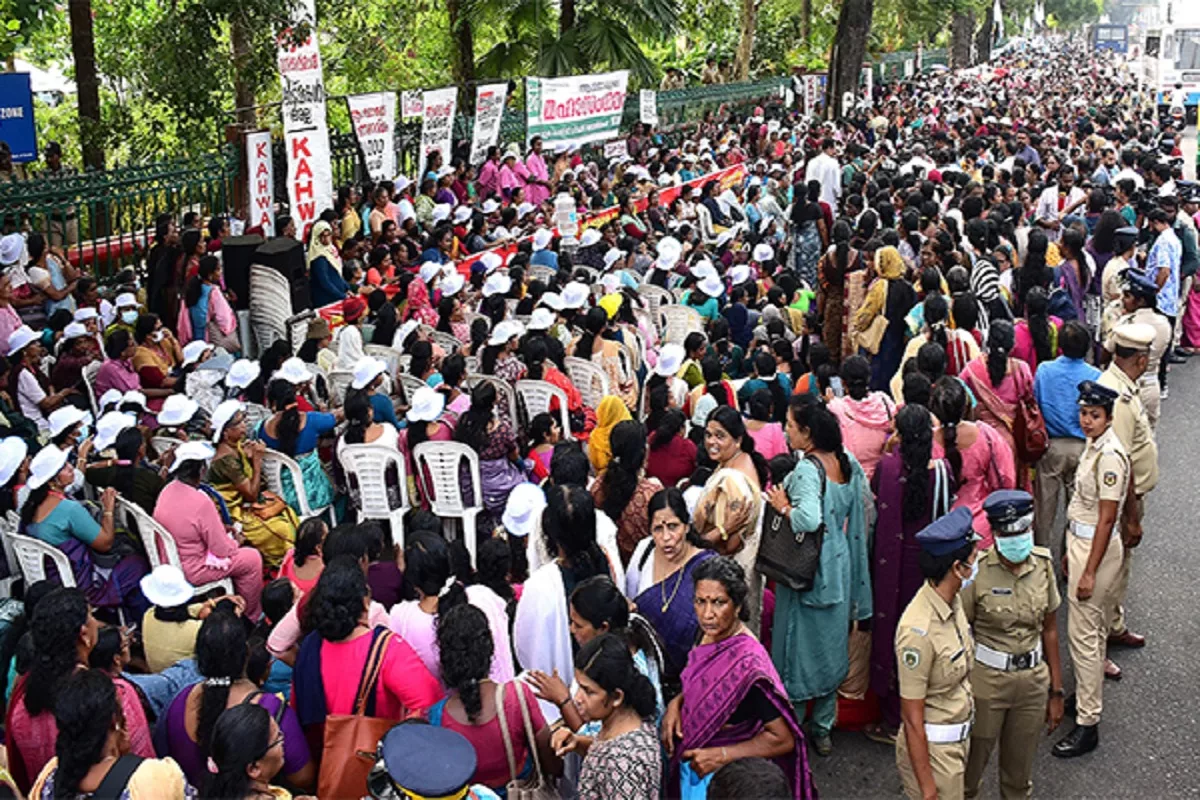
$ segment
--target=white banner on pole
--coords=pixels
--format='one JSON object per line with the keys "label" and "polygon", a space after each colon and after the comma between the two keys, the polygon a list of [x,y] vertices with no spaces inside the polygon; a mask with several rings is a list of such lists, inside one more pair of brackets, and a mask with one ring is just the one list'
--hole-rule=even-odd
{"label": "white banner on pole", "polygon": [[913,76],[915,64],[913,59],[906,59],[904,62],[904,77],[909,78]]}
{"label": "white banner on pole", "polygon": [[279,41],[278,62],[282,86],[282,111],[287,162],[287,187],[291,215],[296,224],[297,236],[304,238],[309,228],[322,212],[333,207],[332,174],[321,61],[316,34],[314,0],[296,0],[292,13],[293,25],[308,24],[308,37],[297,45],[286,32]]}
{"label": "white banner on pole", "polygon": [[444,165],[449,163],[452,147],[453,125],[457,101],[457,87],[424,91],[423,108],[424,114],[417,177],[418,186],[424,176],[429,154],[435,151],[440,152]]}
{"label": "white banner on pole", "polygon": [[820,76],[816,75],[804,75],[804,114],[810,116],[815,115],[819,101],[821,91]]}
{"label": "white banner on pole", "polygon": [[346,97],[352,123],[368,174],[373,181],[390,180],[396,173],[395,126],[396,94],[392,92],[381,92]]}
{"label": "white banner on pole", "polygon": [[507,97],[507,83],[496,83],[476,86],[476,95],[475,112],[471,151],[469,161],[472,165],[482,165],[486,157],[487,150],[498,143],[502,117]]}
{"label": "white banner on pole", "polygon": [[402,120],[407,121],[423,118],[423,94],[421,90],[412,90],[402,92]]}
{"label": "white banner on pole", "polygon": [[658,126],[657,97],[657,92],[653,90],[648,90],[642,89],[639,93],[640,117],[641,122],[648,125],[654,126]]}
{"label": "white banner on pole", "polygon": [[862,80],[864,84],[863,93],[863,97],[868,100],[873,99],[874,70],[869,66],[863,66],[861,71],[862,73]]}
{"label": "white banner on pole", "polygon": [[248,193],[248,227],[262,227],[264,237],[274,237],[275,216],[274,211],[274,193],[271,136],[269,131],[258,131],[245,134],[245,148],[247,159]]}
{"label": "white banner on pole", "polygon": [[527,141],[538,135],[542,138],[544,146],[552,150],[561,149],[614,138],[619,130],[627,92],[628,70],[621,70],[608,73],[557,78],[526,78]]}
{"label": "white banner on pole", "polygon": [[604,146],[603,153],[605,160],[611,160],[617,158],[628,157],[628,152],[627,141],[623,139],[614,141],[606,142]]}

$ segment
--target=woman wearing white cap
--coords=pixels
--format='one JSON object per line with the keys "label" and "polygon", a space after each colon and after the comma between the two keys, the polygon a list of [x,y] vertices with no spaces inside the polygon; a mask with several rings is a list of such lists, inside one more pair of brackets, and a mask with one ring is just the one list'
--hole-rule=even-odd
{"label": "woman wearing white cap", "polygon": [[[129,421],[127,416],[119,413],[115,417],[123,417],[127,426],[116,434],[112,441],[102,440],[99,432],[96,438],[103,446],[97,445],[95,449],[110,451],[112,456],[87,463],[85,467],[87,483],[97,488],[113,487],[126,500],[135,503],[151,515],[165,481],[168,470],[150,465],[146,458],[146,443],[141,431]],[[111,418],[101,427],[108,433],[111,424]]]}
{"label": "woman wearing white cap", "polygon": [[480,370],[482,374],[495,376],[514,384],[526,376],[527,369],[516,356],[520,337],[523,331],[521,324],[515,321],[505,320],[496,324],[491,331],[480,357]]}
{"label": "woman wearing white cap", "polygon": [[[410,476],[415,476],[412,453],[419,444],[431,441],[453,441],[457,417],[453,414],[444,414],[445,406],[445,395],[429,387],[420,387],[409,399],[410,405],[406,414],[407,426],[400,433],[398,447],[406,457],[406,467]],[[428,498],[422,493],[424,507],[429,508]],[[417,488],[421,489],[421,480],[416,480]]]}
{"label": "woman wearing white cap", "polygon": [[707,321],[716,320],[720,315],[719,300],[724,292],[724,285],[710,264],[708,264],[708,269],[700,280],[685,292],[681,300],[681,304],[694,309]]}
{"label": "woman wearing white cap", "polygon": [[247,421],[243,406],[238,400],[227,400],[217,406],[212,418],[212,438],[217,448],[205,480],[223,497],[230,516],[241,525],[245,539],[261,552],[264,564],[271,568],[277,567],[288,550],[293,546],[299,522],[295,512],[280,498],[264,488],[262,461],[266,448],[264,443],[247,439]]}
{"label": "woman wearing white cap", "polygon": [[257,621],[261,613],[260,601],[263,584],[263,565],[261,552],[252,547],[242,547],[226,527],[211,496],[200,486],[215,451],[209,443],[196,441],[183,444],[176,449],[171,468],[173,479],[161,492],[153,516],[175,539],[184,575],[194,586],[228,578],[232,580],[235,593],[245,599],[245,614],[250,621]]}
{"label": "woman wearing white cap", "polygon": [[15,399],[21,413],[43,431],[48,429],[47,415],[64,403],[68,396],[76,394],[77,390],[70,386],[55,393],[40,366],[45,352],[39,341],[38,334],[26,326],[22,326],[10,335],[7,346],[11,367],[7,387],[10,396]]}
{"label": "woman wearing white cap", "polygon": [[29,468],[29,448],[24,439],[12,434],[0,441],[0,514],[17,510],[17,487],[25,485]]}
{"label": "woman wearing white cap", "polygon": [[436,325],[438,321],[437,314],[431,302],[434,284],[442,275],[440,262],[427,261],[421,265],[417,279],[412,280],[407,289],[405,310],[404,315],[405,320],[414,319],[420,323],[432,326]]}
{"label": "woman wearing white cap", "polygon": [[57,356],[51,372],[51,383],[56,388],[81,388],[83,370],[88,364],[100,360],[100,351],[94,338],[90,336],[85,326],[77,322],[71,322],[65,327],[59,340]]}
{"label": "woman wearing white cap", "polygon": [[136,553],[131,543],[117,537],[114,514],[117,496],[116,489],[106,489],[100,494],[101,516],[99,524],[85,506],[66,497],[65,492],[75,481],[75,470],[68,460],[68,454],[53,445],[47,445],[31,460],[29,477],[26,484],[29,494],[21,511],[20,532],[55,546],[69,556],[76,585],[83,589],[91,605],[114,611],[121,610],[139,620],[147,607],[137,583],[150,570],[145,559]]}

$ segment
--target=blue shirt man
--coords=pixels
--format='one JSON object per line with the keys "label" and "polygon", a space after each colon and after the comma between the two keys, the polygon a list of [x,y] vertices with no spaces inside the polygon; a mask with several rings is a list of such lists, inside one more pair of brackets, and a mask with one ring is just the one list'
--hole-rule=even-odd
{"label": "blue shirt man", "polygon": [[1081,440],[1086,439],[1079,422],[1077,385],[1084,380],[1097,380],[1101,371],[1079,358],[1072,358],[1064,354],[1053,360],[1039,365],[1034,382],[1034,394],[1043,415],[1049,438],[1071,438]]}

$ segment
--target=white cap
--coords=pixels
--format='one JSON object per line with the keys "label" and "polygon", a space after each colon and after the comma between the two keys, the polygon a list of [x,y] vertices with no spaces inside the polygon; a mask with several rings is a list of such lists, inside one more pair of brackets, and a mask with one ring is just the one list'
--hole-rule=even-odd
{"label": "white cap", "polygon": [[175,472],[184,463],[188,461],[202,461],[207,464],[211,460],[215,453],[213,446],[209,443],[204,441],[186,441],[174,449],[174,458],[168,472]]}
{"label": "white cap", "polygon": [[312,381],[314,376],[304,361],[294,356],[285,360],[274,374],[272,379],[282,379],[294,385],[300,385]]}
{"label": "white cap", "polygon": [[225,386],[233,388],[245,388],[258,378],[262,368],[258,362],[245,359],[239,359],[230,366],[225,378]]}
{"label": "white cap", "polygon": [[112,405],[119,405],[123,395],[121,391],[114,388],[112,388],[105,391],[99,400],[99,408],[102,410]]}
{"label": "white cap", "polygon": [[30,344],[40,338],[39,334],[26,325],[22,325],[10,333],[8,339],[8,356],[13,356],[22,350]]}
{"label": "white cap", "polygon": [[80,307],[74,313],[74,320],[81,323],[99,317],[99,312],[94,307]]}
{"label": "white cap", "polygon": [[686,356],[685,350],[681,344],[671,343],[665,345],[660,349],[654,371],[658,375],[666,377],[672,377],[678,372]]}
{"label": "white cap", "polygon": [[33,457],[30,466],[30,473],[26,485],[31,490],[40,488],[59,473],[67,462],[68,453],[51,444],[44,447]]}
{"label": "white cap", "polygon": [[167,397],[163,404],[162,409],[157,416],[157,421],[160,426],[173,427],[183,425],[192,419],[199,407],[198,403],[184,395],[176,394]]}
{"label": "white cap", "polygon": [[387,366],[383,361],[369,356],[364,356],[355,363],[353,369],[353,378],[350,386],[357,391],[363,389],[378,377],[386,372]]}
{"label": "white cap", "polygon": [[621,279],[619,275],[615,273],[609,273],[602,276],[600,283],[603,287],[606,294],[611,294],[619,290],[621,283]]}
{"label": "white cap", "polygon": [[615,262],[622,258],[624,254],[622,250],[614,247],[605,252],[604,257],[604,267],[606,270],[612,267]]}
{"label": "white cap", "polygon": [[454,210],[453,219],[455,223],[461,223],[467,221],[472,216],[472,211],[470,207],[464,205],[460,205]]}
{"label": "white cap", "polygon": [[28,453],[28,446],[24,440],[16,436],[11,436],[0,441],[0,486],[8,484],[13,477]]}
{"label": "white cap", "polygon": [[724,288],[720,279],[715,276],[709,275],[699,282],[697,288],[706,295],[713,298],[718,298],[723,294]]}
{"label": "white cap", "polygon": [[587,285],[578,281],[572,281],[563,288],[562,295],[563,309],[578,309],[583,307],[587,300],[589,293],[589,289]]}
{"label": "white cap", "polygon": [[180,568],[170,564],[161,564],[140,580],[139,585],[145,598],[154,605],[163,608],[174,608],[188,603],[195,594],[195,589],[187,580]]}
{"label": "white cap", "polygon": [[426,261],[420,265],[419,273],[419,277],[423,282],[428,283],[434,280],[441,272],[441,264],[434,261]]}
{"label": "white cap", "polygon": [[488,198],[482,203],[481,210],[486,216],[497,212],[500,208],[499,202],[492,198]]}
{"label": "white cap", "polygon": [[513,338],[520,336],[523,332],[523,326],[519,322],[512,320],[503,320],[492,329],[487,342],[488,346],[501,346]]}
{"label": "white cap", "polygon": [[138,304],[136,297],[133,293],[124,293],[118,294],[113,303],[116,308],[131,306],[136,307]]}
{"label": "white cap", "polygon": [[402,324],[397,330],[393,338],[392,345],[394,349],[402,350],[404,343],[411,334],[419,328],[420,322],[415,319],[409,319]]}
{"label": "white cap", "polygon": [[89,333],[83,324],[76,322],[72,322],[67,324],[63,330],[62,337],[63,342],[69,341],[76,338],[86,337]]}
{"label": "white cap", "polygon": [[594,228],[589,228],[584,230],[579,240],[579,247],[589,247],[599,242],[602,237],[599,231]]}
{"label": "white cap", "polygon": [[550,244],[553,238],[552,232],[545,228],[539,228],[534,234],[532,238],[532,250],[537,251],[546,249]]}
{"label": "white cap", "polygon": [[412,181],[406,176],[402,174],[398,174],[393,180],[395,192],[399,193],[402,192],[411,185]]}
{"label": "white cap", "polygon": [[518,218],[526,216],[536,210],[536,206],[529,202],[523,202],[517,206]]}
{"label": "white cap", "polygon": [[465,281],[461,275],[456,272],[442,279],[440,286],[443,297],[453,296],[463,288]]}
{"label": "white cap", "polygon": [[443,221],[449,218],[452,210],[450,203],[439,203],[434,206],[431,215],[432,221],[435,223]]}
{"label": "white cap", "polygon": [[677,261],[682,252],[682,245],[675,237],[667,236],[659,240],[656,246],[656,251],[659,256],[667,256],[672,255]]}
{"label": "white cap", "polygon": [[493,251],[487,251],[481,256],[479,260],[484,266],[484,270],[485,274],[490,274],[503,265],[504,261],[501,255]]}
{"label": "white cap", "polygon": [[545,292],[540,298],[539,303],[555,311],[561,311],[564,307],[562,295],[556,292]]}
{"label": "white cap", "polygon": [[222,402],[214,409],[211,420],[213,433],[212,440],[214,444],[219,443],[225,429],[234,417],[243,410],[243,404],[234,398]]}
{"label": "white cap", "polygon": [[23,236],[19,233],[12,233],[0,238],[0,265],[7,266],[16,264],[20,262],[25,246],[25,242]]}
{"label": "white cap", "polygon": [[198,361],[204,353],[214,348],[214,346],[202,340],[195,340],[185,345],[182,350],[183,358],[182,366],[188,366]]}
{"label": "white cap", "polygon": [[556,316],[554,312],[547,308],[541,307],[537,307],[533,312],[527,326],[528,330],[548,330],[554,323]]}
{"label": "white cap", "polygon": [[445,177],[454,173],[454,168],[448,165],[445,165],[438,170],[436,174],[437,178]]}
{"label": "white cap", "polygon": [[430,422],[436,420],[442,413],[445,403],[445,394],[427,386],[422,386],[414,392],[410,399],[410,407],[407,412],[406,419],[410,422]]}
{"label": "white cap", "polygon": [[93,442],[95,449],[101,451],[107,449],[113,445],[116,439],[121,432],[136,425],[136,421],[131,415],[116,411],[111,411],[101,416],[97,423],[97,430]]}
{"label": "white cap", "polygon": [[91,414],[72,406],[67,405],[57,409],[48,416],[51,437],[55,437],[81,422],[90,421]]}
{"label": "white cap", "polygon": [[774,259],[774,249],[768,244],[763,241],[753,247],[752,256],[753,260],[760,263]]}
{"label": "white cap", "polygon": [[527,482],[516,485],[509,494],[501,520],[508,533],[516,537],[524,538],[534,531],[547,504],[544,492],[539,485]]}
{"label": "white cap", "polygon": [[730,284],[736,286],[750,279],[751,272],[749,265],[745,264],[739,264],[732,267],[729,272]]}
{"label": "white cap", "polygon": [[149,409],[146,396],[142,392],[135,390],[131,390],[124,393],[121,400],[121,405],[134,404],[140,407],[143,412],[148,412]]}
{"label": "white cap", "polygon": [[500,273],[493,273],[487,277],[482,290],[482,295],[486,298],[495,295],[507,295],[512,286],[512,279],[507,275]]}
{"label": "white cap", "polygon": [[709,260],[705,259],[695,263],[690,270],[690,274],[698,281],[708,277],[716,277],[717,275],[715,268]]}

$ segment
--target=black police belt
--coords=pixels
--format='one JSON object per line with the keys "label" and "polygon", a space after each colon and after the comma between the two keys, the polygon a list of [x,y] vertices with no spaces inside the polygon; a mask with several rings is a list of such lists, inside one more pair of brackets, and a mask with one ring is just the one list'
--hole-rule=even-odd
{"label": "black police belt", "polygon": [[1016,671],[1032,669],[1043,662],[1043,653],[1041,643],[1032,651],[1019,654],[1012,654],[990,648],[983,644],[976,642],[975,661],[991,668],[1002,671]]}

